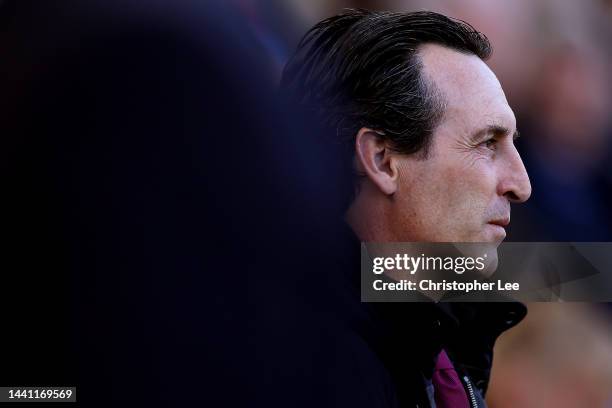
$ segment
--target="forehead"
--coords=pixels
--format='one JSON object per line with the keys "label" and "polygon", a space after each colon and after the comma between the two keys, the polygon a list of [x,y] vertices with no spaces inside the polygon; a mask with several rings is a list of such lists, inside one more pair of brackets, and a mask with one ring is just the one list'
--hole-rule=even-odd
{"label": "forehead", "polygon": [[488,66],[476,55],[463,53],[449,48],[434,44],[426,44],[419,49],[419,56],[423,65],[423,74],[427,81],[433,84],[442,97],[445,103],[445,111],[442,122],[451,122],[458,126],[464,126],[468,132],[477,127],[492,124],[500,125],[510,129],[515,129],[516,124],[514,115],[507,101],[498,79]]}

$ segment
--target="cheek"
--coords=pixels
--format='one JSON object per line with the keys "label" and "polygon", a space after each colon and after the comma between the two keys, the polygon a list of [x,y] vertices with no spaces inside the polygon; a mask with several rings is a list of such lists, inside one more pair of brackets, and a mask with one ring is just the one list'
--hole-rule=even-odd
{"label": "cheek", "polygon": [[435,162],[421,162],[419,167],[412,166],[402,169],[395,199],[393,222],[393,228],[397,237],[404,241],[445,241],[466,242],[474,240],[476,235],[482,233],[488,206],[494,196],[495,186],[486,163],[474,163],[465,166],[465,160],[450,161],[447,155],[447,160]]}
{"label": "cheek", "polygon": [[436,224],[435,228],[443,229],[440,233],[455,240],[462,238],[466,240],[475,233],[479,233],[482,229],[487,208],[494,196],[495,185],[488,172],[485,163],[476,163],[469,166],[449,164],[438,168],[433,178],[428,181],[429,191],[429,201],[427,205],[433,213]]}

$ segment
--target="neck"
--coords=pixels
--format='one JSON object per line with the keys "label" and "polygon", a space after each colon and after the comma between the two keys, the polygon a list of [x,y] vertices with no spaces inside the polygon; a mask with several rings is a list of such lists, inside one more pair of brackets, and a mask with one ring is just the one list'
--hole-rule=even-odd
{"label": "neck", "polygon": [[388,217],[388,210],[382,200],[373,199],[367,191],[361,191],[349,208],[345,216],[347,222],[361,242],[392,242],[395,240],[390,228],[385,224]]}

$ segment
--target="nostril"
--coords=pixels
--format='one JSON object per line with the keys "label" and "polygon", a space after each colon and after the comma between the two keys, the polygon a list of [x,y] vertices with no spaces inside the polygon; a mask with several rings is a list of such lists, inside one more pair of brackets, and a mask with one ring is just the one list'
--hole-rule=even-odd
{"label": "nostril", "polygon": [[507,199],[511,202],[518,202],[522,201],[517,194],[513,191],[510,191],[505,194],[505,195]]}

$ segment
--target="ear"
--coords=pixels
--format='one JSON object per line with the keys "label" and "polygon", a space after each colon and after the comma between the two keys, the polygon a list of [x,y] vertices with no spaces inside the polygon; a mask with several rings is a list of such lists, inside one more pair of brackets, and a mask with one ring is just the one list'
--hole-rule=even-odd
{"label": "ear", "polygon": [[365,173],[370,181],[385,195],[393,195],[397,189],[398,174],[397,163],[393,154],[379,132],[373,130],[368,128],[361,128],[358,132],[356,138],[355,146],[357,170],[361,173]]}

